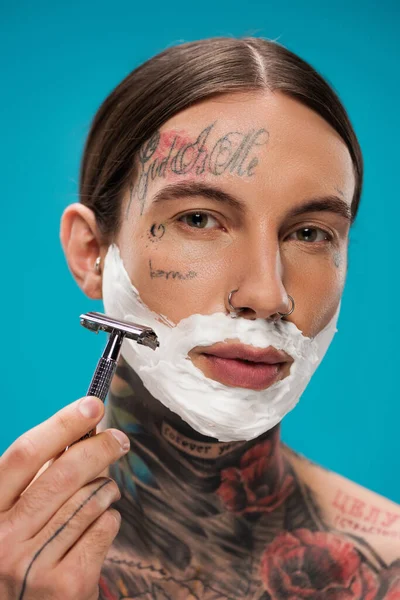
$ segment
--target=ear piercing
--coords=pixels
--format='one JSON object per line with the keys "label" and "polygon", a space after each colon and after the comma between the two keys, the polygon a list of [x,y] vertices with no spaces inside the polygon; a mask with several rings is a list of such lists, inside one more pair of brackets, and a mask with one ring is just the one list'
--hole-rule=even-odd
{"label": "ear piercing", "polygon": [[94,269],[99,275],[101,272],[101,256],[97,257],[95,262],[94,265]]}

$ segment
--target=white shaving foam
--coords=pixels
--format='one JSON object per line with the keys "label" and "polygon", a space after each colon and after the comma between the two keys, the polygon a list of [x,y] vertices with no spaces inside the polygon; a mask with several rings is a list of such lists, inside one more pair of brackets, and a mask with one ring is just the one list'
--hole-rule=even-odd
{"label": "white shaving foam", "polygon": [[[106,313],[112,317],[123,319],[152,327],[159,338],[160,347],[154,351],[131,340],[124,340],[121,354],[143,381],[144,385],[154,397],[203,435],[214,437],[220,441],[250,440],[271,429],[295,406],[327,350],[333,338],[340,309],[340,301],[333,319],[313,338],[305,337],[293,323],[285,321],[274,322],[263,319],[234,318],[224,313],[216,313],[209,315],[194,314],[175,325],[162,316],[151,311],[143,302],[125,270],[118,247],[113,243],[109,249],[105,260],[103,278],[103,300]],[[197,346],[209,346],[216,343],[236,339],[242,343],[264,349],[270,346],[286,351],[294,360],[287,377],[260,391],[228,386],[207,377],[188,359],[188,352]]]}

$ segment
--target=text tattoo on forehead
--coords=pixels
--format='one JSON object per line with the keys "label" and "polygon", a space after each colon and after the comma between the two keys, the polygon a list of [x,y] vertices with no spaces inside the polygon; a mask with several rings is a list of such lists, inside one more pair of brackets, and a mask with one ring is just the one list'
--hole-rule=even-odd
{"label": "text tattoo on forehead", "polygon": [[258,157],[254,155],[258,148],[267,144],[269,136],[267,129],[251,129],[245,132],[235,131],[230,131],[218,138],[216,142],[209,143],[209,138],[216,123],[216,121],[202,130],[195,141],[185,138],[183,134],[171,132],[161,133],[157,131],[143,145],[138,153],[139,171],[136,182],[130,186],[130,198],[126,213],[127,217],[133,197],[137,197],[140,203],[142,215],[147,195],[149,183],[157,179],[190,174],[198,176],[208,174],[218,176],[228,173],[244,177],[251,177],[258,163]]}

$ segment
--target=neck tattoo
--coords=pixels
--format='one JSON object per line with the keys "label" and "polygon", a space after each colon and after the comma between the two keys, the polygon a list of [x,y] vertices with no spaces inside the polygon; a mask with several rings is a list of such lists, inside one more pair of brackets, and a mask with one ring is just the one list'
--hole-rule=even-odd
{"label": "neck tattoo", "polygon": [[242,442],[208,443],[195,441],[181,434],[169,424],[164,421],[161,428],[161,433],[162,437],[179,450],[193,457],[213,460],[219,457],[224,456],[242,445]]}

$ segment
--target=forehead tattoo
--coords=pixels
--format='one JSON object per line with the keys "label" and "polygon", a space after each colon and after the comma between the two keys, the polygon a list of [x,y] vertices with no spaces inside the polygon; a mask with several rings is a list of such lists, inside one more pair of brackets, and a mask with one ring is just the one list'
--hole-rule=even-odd
{"label": "forehead tattoo", "polygon": [[198,176],[209,174],[217,177],[227,173],[234,174],[241,177],[252,177],[259,161],[257,154],[258,149],[267,144],[269,137],[268,131],[263,128],[254,128],[242,131],[231,130],[216,139],[212,135],[216,121],[203,129],[195,139],[178,131],[156,132],[143,144],[138,155],[138,164],[139,170],[135,184],[131,186],[129,203],[126,214],[128,215],[130,206],[135,196],[139,201],[142,215],[147,196],[149,183],[159,178],[174,180],[181,175],[192,174]]}

